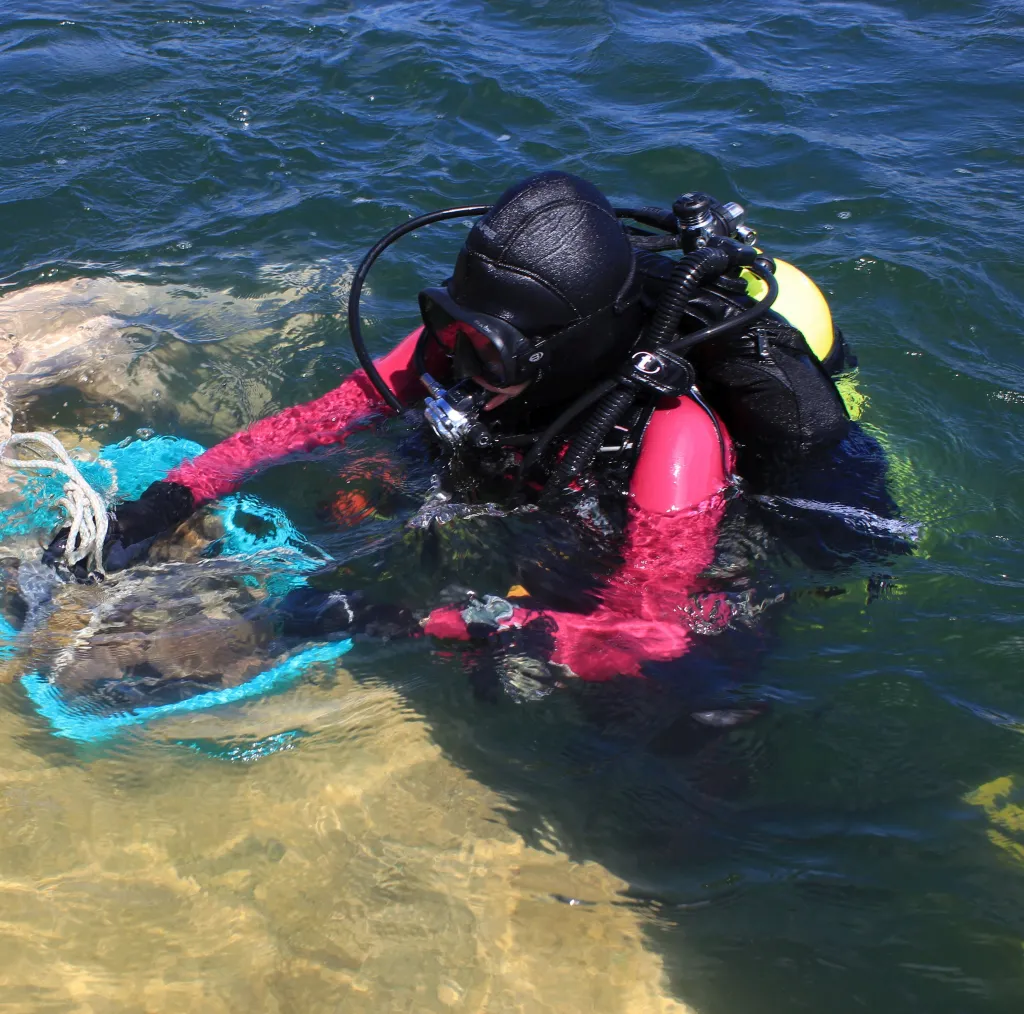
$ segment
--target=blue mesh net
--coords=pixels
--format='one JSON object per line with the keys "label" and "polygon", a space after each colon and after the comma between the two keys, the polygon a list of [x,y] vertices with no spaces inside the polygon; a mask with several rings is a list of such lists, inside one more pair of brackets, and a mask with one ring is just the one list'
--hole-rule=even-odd
{"label": "blue mesh net", "polygon": [[[82,703],[68,699],[40,672],[25,673],[21,681],[29,698],[56,735],[82,742],[95,742],[151,720],[228,705],[278,691],[294,683],[309,666],[336,661],[351,648],[351,640],[313,644],[238,686],[206,692],[174,703],[135,708],[111,714],[99,714]],[[226,532],[214,549],[218,556],[234,556],[244,560],[256,558],[268,568],[267,588],[272,594],[283,594],[304,581],[303,574],[320,566],[327,558],[293,526],[285,513],[248,494],[237,494],[224,498],[215,509]],[[94,458],[75,461],[84,478],[109,500],[134,498],[184,460],[203,452],[202,446],[189,440],[160,436],[103,447]],[[54,504],[61,494],[64,480],[61,476],[37,474],[26,480],[20,505],[0,514],[0,538],[53,529],[61,519]],[[0,615],[0,657],[13,655],[17,631]],[[237,744],[226,756],[236,760]],[[260,756],[277,748],[255,751]],[[252,752],[248,747],[243,753],[247,759]]]}

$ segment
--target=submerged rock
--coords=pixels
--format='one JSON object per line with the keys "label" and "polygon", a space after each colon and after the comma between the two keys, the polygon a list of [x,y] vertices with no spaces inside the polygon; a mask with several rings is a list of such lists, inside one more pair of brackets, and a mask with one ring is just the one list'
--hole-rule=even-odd
{"label": "submerged rock", "polygon": [[48,567],[10,559],[0,569],[0,602],[10,623],[23,628],[1,672],[8,682],[28,671],[41,671],[68,695],[98,693],[107,703],[131,706],[177,699],[203,689],[234,686],[267,668],[276,652],[269,650],[276,635],[272,612],[263,605],[268,595],[263,573],[234,559],[205,559],[202,552],[223,535],[223,526],[211,512],[200,512],[154,545],[154,561],[113,575],[94,585],[58,581]]}

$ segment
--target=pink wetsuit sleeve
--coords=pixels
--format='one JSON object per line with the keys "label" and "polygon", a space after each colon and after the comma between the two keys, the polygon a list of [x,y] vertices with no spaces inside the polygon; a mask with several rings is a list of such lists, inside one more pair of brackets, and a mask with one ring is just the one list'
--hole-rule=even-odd
{"label": "pink wetsuit sleeve", "polygon": [[[600,604],[592,613],[582,614],[517,606],[508,627],[521,627],[533,622],[546,623],[555,640],[552,662],[566,665],[581,679],[600,681],[619,675],[638,676],[645,661],[669,661],[685,654],[695,632],[709,633],[725,627],[730,617],[728,604],[720,594],[700,594],[702,573],[712,562],[724,505],[723,497],[717,496],[693,510],[669,514],[654,514],[635,509],[628,530],[624,564],[604,589]],[[468,640],[470,636],[456,606],[435,610],[424,624],[425,632],[435,637]]]}
{"label": "pink wetsuit sleeve", "polygon": [[[171,471],[166,478],[189,488],[198,504],[229,494],[261,468],[290,454],[312,451],[319,447],[342,442],[358,423],[369,416],[387,410],[384,401],[363,370],[358,370],[345,379],[341,385],[318,399],[293,407],[261,420]],[[419,333],[417,329],[390,353],[374,364],[402,401],[412,401],[420,394],[418,376],[413,367],[413,356]]]}

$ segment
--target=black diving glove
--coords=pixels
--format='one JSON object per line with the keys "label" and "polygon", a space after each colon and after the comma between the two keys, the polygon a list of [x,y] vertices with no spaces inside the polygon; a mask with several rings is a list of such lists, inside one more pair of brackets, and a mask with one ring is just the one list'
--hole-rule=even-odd
{"label": "black diving glove", "polygon": [[480,599],[472,592],[461,615],[474,650],[466,658],[470,683],[476,698],[491,703],[508,698],[518,703],[541,700],[562,684],[560,667],[549,663],[556,646],[555,626],[551,618],[541,615],[520,626],[504,626],[514,615],[513,604],[499,596],[485,595]]}
{"label": "black diving glove", "polygon": [[340,635],[361,634],[382,639],[416,636],[421,633],[418,621],[409,610],[395,604],[370,602],[358,591],[347,594],[340,591],[324,591],[305,584],[291,590],[280,600],[275,610],[282,636],[306,639],[325,639]]}
{"label": "black diving glove", "polygon": [[[143,558],[157,536],[175,527],[190,516],[195,509],[194,495],[187,487],[170,481],[158,481],[151,484],[138,499],[123,502],[111,512],[109,526],[103,549],[104,568],[109,571],[121,570]],[[61,564],[70,531],[67,527],[60,530],[44,551],[42,559],[45,564],[56,567]],[[81,561],[71,570],[75,580],[84,581],[90,577],[85,561]]]}

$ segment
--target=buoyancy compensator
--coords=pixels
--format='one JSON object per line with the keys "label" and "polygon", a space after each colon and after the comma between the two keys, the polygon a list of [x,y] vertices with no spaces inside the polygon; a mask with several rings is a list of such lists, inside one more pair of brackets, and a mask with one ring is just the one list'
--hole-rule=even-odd
{"label": "buoyancy compensator", "polygon": [[[803,272],[784,262],[774,262],[782,294],[771,312],[751,326],[696,343],[688,355],[698,378],[700,390],[741,447],[759,452],[799,453],[799,449],[834,442],[846,435],[849,423],[847,412],[831,376],[854,363],[840,332],[832,324],[824,298]],[[755,289],[742,272],[738,279],[722,276],[708,284],[688,301],[680,329],[696,335],[754,303],[748,290]],[[639,258],[647,304],[656,305],[670,281],[673,261],[658,254],[640,253]],[[778,309],[794,287],[804,298],[788,307],[793,318],[804,324],[810,337]]]}

